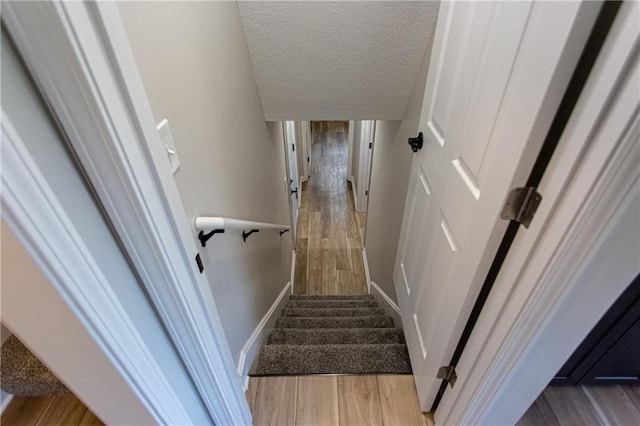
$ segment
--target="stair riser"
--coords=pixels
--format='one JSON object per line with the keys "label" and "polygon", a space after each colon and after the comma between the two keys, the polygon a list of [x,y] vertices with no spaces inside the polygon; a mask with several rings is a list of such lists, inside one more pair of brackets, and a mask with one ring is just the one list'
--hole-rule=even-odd
{"label": "stair riser", "polygon": [[281,316],[284,317],[348,317],[371,316],[385,316],[385,311],[380,308],[338,308],[324,309],[296,308],[292,309],[283,309]]}
{"label": "stair riser", "polygon": [[325,328],[394,328],[392,317],[384,317],[376,316],[374,317],[355,317],[337,318],[333,317],[327,318],[297,318],[293,317],[283,318],[276,319],[276,328],[304,328],[308,329]]}
{"label": "stair riser", "polygon": [[291,300],[374,300],[373,296],[369,295],[336,295],[332,296],[314,295],[292,295],[288,298]]}
{"label": "stair riser", "polygon": [[374,300],[291,300],[286,303],[285,308],[378,308],[379,306],[378,302]]}
{"label": "stair riser", "polygon": [[334,345],[312,346],[288,345],[270,345],[262,347],[256,374],[265,375],[320,374],[407,374],[412,373],[406,346],[402,345]]}
{"label": "stair riser", "polygon": [[275,329],[270,334],[267,344],[310,345],[333,344],[404,344],[405,340],[402,331],[395,329],[335,329],[331,330],[317,329]]}

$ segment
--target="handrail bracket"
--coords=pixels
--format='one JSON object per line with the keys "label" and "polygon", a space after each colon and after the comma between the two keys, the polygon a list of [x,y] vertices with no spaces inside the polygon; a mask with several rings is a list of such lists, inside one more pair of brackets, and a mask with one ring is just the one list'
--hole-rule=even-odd
{"label": "handrail bracket", "polygon": [[225,229],[213,229],[213,230],[205,234],[204,231],[200,231],[198,235],[198,239],[200,240],[202,247],[206,247],[206,242],[212,237],[216,234],[221,233],[225,233]]}
{"label": "handrail bracket", "polygon": [[246,243],[247,238],[254,233],[256,233],[261,232],[257,229],[253,229],[249,231],[243,231],[242,233],[243,241],[245,241]]}

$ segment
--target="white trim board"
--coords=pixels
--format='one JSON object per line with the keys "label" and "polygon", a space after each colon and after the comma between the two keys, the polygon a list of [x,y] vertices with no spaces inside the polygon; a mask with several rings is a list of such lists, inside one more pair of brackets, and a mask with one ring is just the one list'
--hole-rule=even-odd
{"label": "white trim board", "polygon": [[[292,290],[291,281],[286,284],[270,308],[258,324],[241,350],[239,355],[237,372],[239,376],[243,377],[248,375],[257,360],[257,353],[260,347],[266,342],[269,332],[275,327],[275,323],[278,317],[275,313],[281,312],[285,305]],[[242,381],[247,384],[246,378]]]}
{"label": "white trim board", "polygon": [[375,282],[371,281],[370,286],[370,294],[378,301],[388,314],[392,317],[394,321],[394,325],[398,328],[402,329],[403,327],[401,312],[399,306],[378,286]]}
{"label": "white trim board", "polygon": [[[133,264],[210,415],[216,424],[250,424],[251,416],[225,335],[208,283],[196,268],[194,258],[198,251],[191,226],[180,200],[139,74],[115,3],[91,3],[47,2],[26,4],[17,2],[4,4],[3,19],[28,68],[64,132]],[[154,402],[155,410],[164,410],[163,404]],[[142,393],[146,398],[155,390],[147,389]],[[177,423],[165,420],[159,423]]]}
{"label": "white trim board", "polygon": [[[169,381],[154,358],[151,348],[147,347],[137,331],[133,321],[114,294],[109,282],[98,267],[98,260],[93,257],[73,223],[68,216],[45,178],[3,109],[2,128],[2,187],[3,217],[54,287],[100,346],[105,348],[105,354],[149,412],[160,423],[186,422],[190,418],[182,406]],[[41,233],[39,224],[47,223],[47,232]]]}
{"label": "white trim board", "polygon": [[5,393],[6,397],[5,398],[0,406],[0,414],[4,413],[5,410],[9,405],[13,398],[13,395],[11,394]]}
{"label": "white trim board", "polygon": [[640,30],[637,25],[640,14],[640,3],[631,2],[622,4],[617,18],[546,173],[538,189],[544,197],[529,229],[519,231],[457,368],[458,379],[454,388],[446,391],[435,415],[437,424],[514,424],[601,317],[638,272],[637,252],[614,260],[616,276],[596,279],[620,239],[613,238],[623,216],[637,202],[640,191],[640,125],[639,62]]}
{"label": "white trim board", "polygon": [[[371,291],[371,280],[369,267],[368,263],[368,259],[367,255],[366,248],[363,247],[362,252],[364,269],[366,282],[367,284],[367,290],[369,294]],[[362,241],[362,242],[364,246],[364,241]]]}
{"label": "white trim board", "polygon": [[[295,281],[294,283],[295,275],[296,256],[296,252],[294,249],[292,252],[291,263],[290,274],[290,278],[289,282],[291,283],[291,293],[293,294],[295,286]],[[295,242],[294,240],[294,244],[295,246]]]}

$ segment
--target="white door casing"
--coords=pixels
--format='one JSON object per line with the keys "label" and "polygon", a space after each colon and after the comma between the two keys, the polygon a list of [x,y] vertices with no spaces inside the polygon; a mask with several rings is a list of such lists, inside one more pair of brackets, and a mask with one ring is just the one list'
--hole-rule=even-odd
{"label": "white door casing", "polygon": [[290,211],[292,227],[292,238],[295,240],[297,236],[297,230],[298,210],[300,203],[300,192],[301,192],[296,149],[297,145],[295,127],[295,121],[283,121],[287,168],[289,199]]}
{"label": "white door casing", "polygon": [[357,196],[356,210],[359,212],[366,212],[368,207],[368,193],[370,180],[372,156],[372,152],[375,130],[375,120],[363,120],[361,123],[359,158],[359,167],[357,180],[358,186],[356,194]]}
{"label": "white door casing", "polygon": [[301,181],[308,181],[310,174],[311,142],[310,125],[310,121],[300,121],[301,137],[301,144],[302,156],[302,172]]}
{"label": "white door casing", "polygon": [[414,158],[394,273],[394,279],[422,410],[430,410],[440,384],[436,376],[438,368],[448,363],[507,225],[499,216],[504,199],[511,188],[524,184],[561,98],[584,41],[583,27],[590,27],[599,5],[584,7],[580,4],[536,4],[529,2],[464,3],[443,3],[440,10],[420,123],[425,139],[423,148]]}

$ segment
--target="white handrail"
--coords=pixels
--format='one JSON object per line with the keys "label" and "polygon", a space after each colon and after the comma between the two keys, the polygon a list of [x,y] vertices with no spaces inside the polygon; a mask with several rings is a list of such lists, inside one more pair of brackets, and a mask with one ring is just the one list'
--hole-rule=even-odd
{"label": "white handrail", "polygon": [[240,229],[244,230],[257,229],[267,229],[290,230],[290,226],[278,224],[260,222],[222,217],[218,217],[198,216],[195,220],[195,228],[198,230],[221,229]]}

